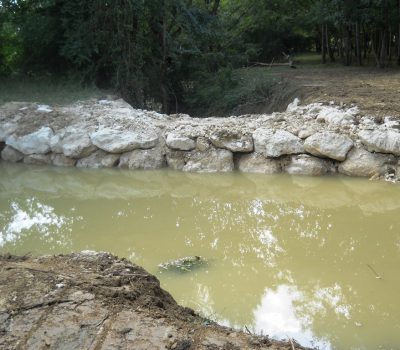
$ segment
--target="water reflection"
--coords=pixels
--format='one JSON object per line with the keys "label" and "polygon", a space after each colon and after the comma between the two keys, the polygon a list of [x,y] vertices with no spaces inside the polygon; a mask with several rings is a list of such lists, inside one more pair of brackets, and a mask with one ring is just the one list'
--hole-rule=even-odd
{"label": "water reflection", "polygon": [[[21,166],[0,164],[0,251],[33,252],[37,254],[56,253],[87,249],[106,250],[131,259],[159,276],[162,284],[180,302],[202,312],[206,316],[237,327],[246,327],[281,338],[292,337],[305,344],[318,346],[322,349],[391,349],[400,344],[400,307],[398,300],[400,289],[400,277],[398,273],[400,244],[400,186],[355,179],[248,175],[236,174],[188,174],[165,171],[154,172],[102,171]],[[210,261],[207,267],[188,274],[161,274],[157,267],[159,263],[189,255],[202,255]],[[384,278],[378,280],[368,265]]]}
{"label": "water reflection", "polygon": [[69,233],[71,233],[71,225],[74,219],[61,215],[57,215],[54,208],[48,205],[43,204],[34,198],[29,198],[19,202],[10,200],[9,203],[9,209],[0,214],[0,247],[7,244],[8,246],[18,244],[18,241],[27,240],[33,236],[44,244],[50,247],[58,246],[67,248],[73,244],[70,241]]}

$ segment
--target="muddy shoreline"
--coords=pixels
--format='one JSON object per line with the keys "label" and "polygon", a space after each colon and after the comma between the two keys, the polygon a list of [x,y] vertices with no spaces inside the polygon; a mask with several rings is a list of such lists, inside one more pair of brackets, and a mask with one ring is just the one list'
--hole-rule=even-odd
{"label": "muddy shoreline", "polygon": [[230,172],[235,171],[266,174],[285,173],[296,175],[320,176],[337,174],[385,180],[395,182],[400,180],[400,119],[388,116],[376,118],[361,112],[357,106],[314,103],[303,105],[297,100],[290,104],[285,112],[279,113],[236,116],[225,118],[193,118],[187,115],[164,115],[151,111],[136,110],[123,101],[110,99],[78,102],[69,106],[46,106],[33,103],[10,102],[0,107],[0,148],[2,161],[88,168],[158,169],[166,167],[185,172]]}
{"label": "muddy shoreline", "polygon": [[267,349],[282,350],[305,349],[293,339],[282,341],[273,340],[265,336],[257,336],[220,326],[196,314],[193,310],[179,306],[169,294],[160,288],[159,280],[140,267],[110,254],[87,251],[68,255],[37,257],[4,255],[0,255],[0,349],[117,349],[121,348],[138,349]]}

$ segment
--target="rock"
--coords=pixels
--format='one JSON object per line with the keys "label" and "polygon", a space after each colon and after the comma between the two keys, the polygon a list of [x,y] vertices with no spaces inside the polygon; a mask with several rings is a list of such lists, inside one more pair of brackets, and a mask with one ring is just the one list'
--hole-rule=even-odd
{"label": "rock", "polygon": [[160,148],[155,148],[147,150],[136,150],[123,154],[120,159],[119,166],[120,168],[139,169],[147,170],[163,168],[166,164],[165,156]]}
{"label": "rock", "polygon": [[254,173],[273,174],[281,172],[281,164],[279,160],[273,159],[266,159],[263,155],[255,153],[248,154],[242,155],[237,159],[236,167],[240,172]]}
{"label": "rock", "polygon": [[207,261],[207,260],[199,256],[188,256],[190,257],[185,257],[174,260],[159,264],[158,266],[162,269],[165,270],[169,270],[181,272],[187,272],[199,267],[206,265]]}
{"label": "rock", "polygon": [[76,164],[76,167],[83,168],[110,168],[116,166],[119,160],[120,156],[121,155],[114,154],[110,154],[102,150],[98,150],[93,153],[89,156],[84,158],[79,159]]}
{"label": "rock", "polygon": [[292,156],[289,163],[284,167],[284,171],[290,174],[295,175],[302,175],[317,176],[324,175],[332,171],[332,165],[327,161],[308,155],[303,154],[301,155]]}
{"label": "rock", "polygon": [[338,169],[340,173],[350,176],[369,177],[376,175],[381,175],[385,174],[390,166],[393,165],[393,168],[396,162],[395,157],[389,155],[381,154],[371,153],[366,150],[362,148],[353,148],[349,153],[346,161],[340,164]]}
{"label": "rock", "polygon": [[186,151],[193,150],[196,146],[196,142],[192,139],[183,135],[182,135],[175,133],[168,133],[166,139],[166,143],[168,147],[174,150],[181,150]]}
{"label": "rock", "polygon": [[267,157],[279,157],[285,155],[298,154],[304,152],[303,144],[301,139],[291,133],[284,130],[277,130],[275,133],[272,129],[260,128],[255,131],[253,135],[255,146],[255,151]]}
{"label": "rock", "polygon": [[353,124],[355,120],[355,115],[356,117],[360,110],[356,107],[351,108],[342,110],[335,106],[321,106],[319,113],[316,119],[317,121],[339,126],[349,124]]}
{"label": "rock", "polygon": [[37,110],[38,112],[43,113],[51,113],[53,110],[50,106],[46,105],[38,105]]}
{"label": "rock", "polygon": [[1,152],[1,157],[4,161],[13,162],[17,162],[23,159],[24,157],[23,153],[20,152],[10,146],[5,146],[5,147]]}
{"label": "rock", "polygon": [[6,143],[7,145],[11,146],[22,153],[26,155],[33,154],[45,154],[50,152],[50,140],[53,135],[53,131],[48,127],[43,127],[38,130],[34,132],[20,137],[13,135],[7,138]]}
{"label": "rock", "polygon": [[305,151],[313,155],[320,157],[325,157],[330,158],[336,160],[342,161],[346,159],[346,155],[353,146],[353,142],[348,136],[330,132],[320,132],[313,135],[306,139],[304,146]]}
{"label": "rock", "polygon": [[286,112],[290,113],[295,112],[296,112],[299,106],[300,101],[299,98],[296,97],[293,102],[290,103],[287,107]]}
{"label": "rock", "polygon": [[313,128],[309,127],[308,128],[306,127],[307,128],[302,128],[298,133],[298,137],[301,139],[305,139],[309,137],[315,133],[316,132]]}
{"label": "rock", "polygon": [[4,149],[6,145],[5,142],[0,142],[0,152]]}
{"label": "rock", "polygon": [[168,167],[175,170],[182,170],[186,163],[185,158],[187,152],[183,151],[176,151],[168,150],[166,153],[166,159]]}
{"label": "rock", "polygon": [[396,155],[400,155],[400,133],[396,131],[392,130],[361,130],[358,135],[363,144],[367,147],[368,151],[371,151],[383,153],[390,153]]}
{"label": "rock", "polygon": [[[97,147],[93,145],[90,139],[88,134],[85,132],[79,132],[75,133],[71,133],[63,138],[60,145],[62,152],[65,156],[73,158],[77,158],[77,159],[86,157],[93,153],[97,148]],[[59,146],[56,146],[55,149],[59,148]]]}
{"label": "rock", "polygon": [[199,136],[196,141],[196,149],[202,152],[203,152],[209,149],[210,147],[210,142],[207,138],[203,136]]}
{"label": "rock", "polygon": [[221,149],[210,148],[204,152],[197,151],[193,151],[189,153],[185,156],[185,161],[186,163],[182,170],[188,172],[228,172],[233,171],[234,167],[233,160],[233,155],[229,150]]}
{"label": "rock", "polygon": [[18,126],[16,123],[7,122],[9,123],[0,124],[0,142],[5,142],[7,138],[17,130]]}
{"label": "rock", "polygon": [[56,166],[68,167],[75,166],[76,162],[76,160],[65,156],[66,155],[60,154],[52,154],[51,157],[52,164]]}
{"label": "rock", "polygon": [[94,145],[103,150],[110,153],[123,153],[131,151],[137,149],[147,149],[155,147],[158,142],[158,135],[150,131],[143,130],[139,133],[136,132],[122,131],[111,129],[102,129],[98,131],[93,133],[92,133],[90,137]]}
{"label": "rock", "polygon": [[210,137],[210,139],[214,146],[232,151],[233,152],[252,152],[254,148],[253,139],[250,134],[244,134],[240,132],[234,132],[227,130],[220,130],[213,133]]}
{"label": "rock", "polygon": [[26,155],[23,160],[24,163],[27,164],[38,165],[51,164],[51,155],[49,154],[33,154],[31,155]]}

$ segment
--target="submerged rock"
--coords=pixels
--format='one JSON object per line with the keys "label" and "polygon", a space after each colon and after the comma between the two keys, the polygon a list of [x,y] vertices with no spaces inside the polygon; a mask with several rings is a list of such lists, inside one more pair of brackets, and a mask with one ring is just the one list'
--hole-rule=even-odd
{"label": "submerged rock", "polygon": [[347,160],[340,164],[338,169],[340,173],[350,176],[366,177],[379,176],[385,174],[390,166],[394,166],[396,162],[395,157],[388,155],[383,154],[371,153],[366,150],[362,148],[354,148],[348,155]]}
{"label": "submerged rock", "polygon": [[187,272],[199,267],[204,266],[207,262],[207,260],[199,256],[189,256],[166,262],[158,265],[161,269],[172,271],[183,272]]}
{"label": "submerged rock", "polygon": [[358,135],[363,144],[367,147],[368,151],[371,151],[383,153],[390,153],[396,155],[400,155],[400,133],[396,131],[392,130],[362,130]]}
{"label": "submerged rock", "polygon": [[255,144],[255,151],[268,157],[279,157],[284,155],[299,154],[304,152],[303,142],[300,138],[287,131],[281,130],[274,131],[270,129],[260,128],[255,131],[253,135]]}
{"label": "submerged rock", "polygon": [[348,136],[330,132],[320,132],[314,134],[306,139],[304,146],[305,151],[313,155],[320,157],[325,157],[330,158],[336,160],[342,161],[346,159],[346,155],[353,146],[353,142]]}
{"label": "submerged rock", "polygon": [[51,151],[50,144],[50,140],[54,135],[52,130],[48,127],[43,127],[38,130],[32,133],[23,136],[19,136],[13,135],[6,139],[6,144],[13,147],[13,148],[26,155],[33,154],[45,154]]}

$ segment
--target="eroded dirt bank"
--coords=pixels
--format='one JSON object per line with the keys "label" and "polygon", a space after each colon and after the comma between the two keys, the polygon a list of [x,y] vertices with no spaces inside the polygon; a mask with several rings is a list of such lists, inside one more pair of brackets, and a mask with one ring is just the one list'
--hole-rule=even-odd
{"label": "eroded dirt bank", "polygon": [[69,255],[51,256],[36,258],[5,255],[0,257],[0,349],[181,349],[269,349],[282,350],[305,349],[293,340],[277,341],[240,332],[211,323],[195,314],[193,310],[179,306],[169,294],[160,288],[159,281],[140,267],[106,253],[83,252]]}

